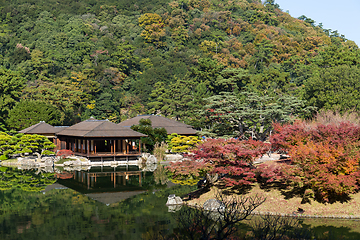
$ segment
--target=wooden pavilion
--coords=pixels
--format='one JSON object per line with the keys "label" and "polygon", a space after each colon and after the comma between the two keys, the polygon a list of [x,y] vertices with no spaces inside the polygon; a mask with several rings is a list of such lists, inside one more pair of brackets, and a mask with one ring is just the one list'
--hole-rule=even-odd
{"label": "wooden pavilion", "polygon": [[56,141],[57,149],[60,150],[66,149],[72,151],[75,155],[87,157],[92,161],[108,161],[137,159],[137,157],[141,155],[141,137],[145,137],[146,135],[118,125],[107,120],[98,120],[91,118],[66,128],[56,134]]}
{"label": "wooden pavilion", "polygon": [[192,128],[192,126],[185,124],[181,122],[177,121],[171,119],[156,115],[140,115],[133,118],[124,121],[118,124],[120,126],[129,128],[134,125],[137,125],[141,119],[150,119],[152,124],[153,129],[154,128],[164,128],[166,129],[168,134],[176,133],[180,135],[196,135],[196,130]]}
{"label": "wooden pavilion", "polygon": [[56,144],[56,133],[63,130],[64,129],[68,127],[66,126],[57,126],[55,127],[43,121],[40,121],[40,122],[29,127],[18,132],[28,134],[37,134],[45,136],[52,142],[55,144]]}

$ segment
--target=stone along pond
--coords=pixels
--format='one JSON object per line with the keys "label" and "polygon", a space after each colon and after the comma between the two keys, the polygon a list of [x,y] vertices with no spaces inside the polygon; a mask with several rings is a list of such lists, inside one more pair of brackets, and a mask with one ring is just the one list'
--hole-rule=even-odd
{"label": "stone along pond", "polygon": [[[170,235],[179,228],[174,217],[175,213],[165,205],[169,194],[183,195],[196,189],[196,186],[177,185],[168,180],[164,174],[163,167],[159,166],[155,171],[143,171],[137,166],[119,166],[117,167],[92,167],[86,170],[78,170],[66,171],[62,169],[56,169],[52,172],[44,172],[40,169],[32,169],[24,170],[8,167],[0,167],[0,239],[78,239],[154,239],[158,236],[165,237]],[[319,239],[360,239],[359,222],[354,220],[305,219],[300,221],[303,226],[311,229]],[[244,225],[238,226],[246,230],[248,226]]]}

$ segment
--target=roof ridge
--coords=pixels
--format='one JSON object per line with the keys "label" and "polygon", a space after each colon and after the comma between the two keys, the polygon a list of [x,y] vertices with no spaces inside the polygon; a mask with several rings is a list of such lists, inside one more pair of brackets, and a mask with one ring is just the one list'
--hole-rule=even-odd
{"label": "roof ridge", "polygon": [[[106,122],[106,121],[103,120],[103,121],[95,119],[94,121],[92,120],[91,120],[88,122],[102,122],[95,127],[91,129],[86,131],[86,133],[82,136],[85,136],[89,133],[95,130],[100,126]],[[88,120],[86,120],[84,121],[88,121]],[[104,131],[103,129],[102,131]]]}

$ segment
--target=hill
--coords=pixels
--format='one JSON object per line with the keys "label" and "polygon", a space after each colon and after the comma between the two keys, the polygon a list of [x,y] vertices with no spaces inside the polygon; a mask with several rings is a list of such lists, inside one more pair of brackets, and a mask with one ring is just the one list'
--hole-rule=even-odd
{"label": "hill", "polygon": [[[303,107],[312,106],[318,109],[359,110],[359,100],[358,93],[360,50],[354,42],[346,39],[337,32],[314,25],[314,21],[304,16],[299,19],[293,18],[272,0],[262,3],[258,0],[185,0],[171,1],[165,0],[123,1],[106,0],[60,1],[48,1],[0,0],[0,72],[1,108],[0,123],[3,129],[19,129],[19,119],[30,119],[22,113],[31,111],[36,114],[35,108],[41,104],[43,110],[45,104],[53,113],[48,115],[54,123],[68,125],[92,116],[117,122],[142,113],[158,114],[183,120],[199,129],[209,128],[212,124],[200,112],[208,102],[209,97],[218,95],[222,92],[233,93],[241,100],[240,93],[249,92],[260,98],[260,103],[273,104],[282,99],[291,97],[293,104],[301,102]],[[21,124],[22,128],[32,124],[31,119]]]}

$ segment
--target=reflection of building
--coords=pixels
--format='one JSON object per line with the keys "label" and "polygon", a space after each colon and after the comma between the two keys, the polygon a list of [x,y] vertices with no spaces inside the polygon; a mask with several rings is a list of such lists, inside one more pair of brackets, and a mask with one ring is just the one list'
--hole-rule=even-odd
{"label": "reflection of building", "polygon": [[110,167],[105,167],[101,166],[97,167],[92,167],[86,171],[78,171],[66,172],[55,174],[55,176],[58,180],[58,182],[65,183],[65,185],[68,185],[80,192],[86,192],[111,191],[131,189],[136,188],[141,189],[142,185],[143,178],[145,178],[145,172],[141,171],[138,166],[134,165],[122,165],[124,166]]}
{"label": "reflection of building", "polygon": [[92,172],[78,171],[74,171],[74,175],[73,179],[88,190],[103,187],[103,185],[109,183],[108,179],[113,184],[107,186],[113,186],[114,190],[115,189],[120,186],[126,186],[131,177],[135,176],[138,181],[138,186],[141,187],[142,185],[142,171],[135,171],[113,172]]}
{"label": "reflection of building", "polygon": [[87,171],[74,171],[70,173],[66,173],[56,174],[57,179],[57,183],[82,193],[97,201],[107,204],[118,202],[146,191],[142,188],[142,183],[145,178],[145,172],[139,170],[138,166],[133,166],[125,165],[127,166],[109,167],[93,167]]}
{"label": "reflection of building", "polygon": [[129,128],[133,125],[135,125],[139,124],[140,119],[147,119],[151,120],[152,126],[154,128],[164,128],[166,129],[168,134],[176,133],[180,135],[196,135],[196,130],[194,129],[189,125],[185,124],[181,122],[166,118],[161,116],[155,115],[139,115],[139,116],[126,120],[118,124],[120,126]]}

